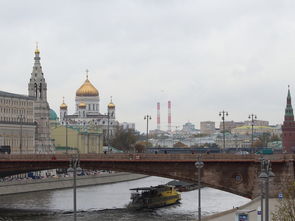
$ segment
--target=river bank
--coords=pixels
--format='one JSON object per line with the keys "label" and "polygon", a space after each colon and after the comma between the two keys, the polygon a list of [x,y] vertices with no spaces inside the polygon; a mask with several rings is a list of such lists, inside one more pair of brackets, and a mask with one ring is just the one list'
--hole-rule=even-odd
{"label": "river bank", "polygon": [[[220,213],[218,213],[202,218],[203,221],[232,221],[236,220],[236,214],[244,214],[248,215],[248,219],[251,220],[260,220],[261,218],[259,215],[259,219],[257,219],[258,215],[257,209],[260,207],[260,202],[261,204],[260,198],[257,198],[239,207],[234,208]],[[276,198],[270,198],[269,201],[269,212],[270,210],[269,216],[270,221],[272,218],[272,212],[274,212],[279,204],[279,200]]]}
{"label": "river bank", "polygon": [[[32,192],[50,190],[63,189],[68,188],[72,188],[73,184],[73,177],[61,177],[59,178],[49,178],[37,180],[22,180],[6,182],[0,182],[0,195],[5,195]],[[113,183],[121,182],[139,179],[146,177],[148,175],[137,174],[122,172],[116,173],[109,173],[96,175],[86,176],[77,176],[77,187],[81,187]]]}

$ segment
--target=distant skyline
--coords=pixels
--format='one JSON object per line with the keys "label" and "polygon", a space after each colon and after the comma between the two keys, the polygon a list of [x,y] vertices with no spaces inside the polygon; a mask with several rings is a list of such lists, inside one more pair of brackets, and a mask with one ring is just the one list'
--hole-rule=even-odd
{"label": "distant skyline", "polygon": [[51,108],[59,114],[59,108],[64,95],[70,114],[74,112],[75,96],[76,91],[85,80],[87,68],[90,80],[100,93],[100,112],[106,114],[111,95],[116,106],[117,119],[121,122],[134,122],[137,128],[144,133],[146,124],[143,115],[151,115],[150,129],[156,129],[156,103],[161,102],[161,129],[167,129],[167,101],[172,100],[172,129],[189,121],[193,123],[199,128],[199,121],[215,121],[217,126],[221,120],[218,113],[223,110],[229,111],[229,115],[225,120],[243,121],[248,119],[249,114],[254,113],[261,120],[267,120],[272,124],[282,124],[284,115],[288,86],[289,84],[293,100],[295,100],[295,20],[295,2],[290,0],[236,1],[232,0],[222,1],[164,0],[88,1],[72,0],[43,2],[32,0],[24,1],[9,1],[5,0],[0,2],[0,69],[1,75],[0,90],[15,93],[26,94],[29,80],[33,65],[35,42],[39,42],[42,68],[48,85],[48,101]]}

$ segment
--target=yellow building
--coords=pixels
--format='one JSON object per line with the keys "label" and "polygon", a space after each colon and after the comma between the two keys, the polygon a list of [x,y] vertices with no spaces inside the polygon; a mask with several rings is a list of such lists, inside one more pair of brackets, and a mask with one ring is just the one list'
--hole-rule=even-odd
{"label": "yellow building", "polygon": [[61,151],[65,153],[67,149],[70,150],[77,149],[81,153],[103,153],[103,134],[101,129],[93,128],[89,128],[77,127],[61,125],[51,127],[51,136],[55,145],[57,151],[63,150]]}
{"label": "yellow building", "polygon": [[[256,134],[268,133],[271,134],[277,134],[277,129],[273,127],[267,126],[254,126],[253,128],[253,132]],[[232,134],[249,135],[253,134],[252,133],[252,127],[250,126],[241,126],[243,127],[238,127],[231,130]]]}

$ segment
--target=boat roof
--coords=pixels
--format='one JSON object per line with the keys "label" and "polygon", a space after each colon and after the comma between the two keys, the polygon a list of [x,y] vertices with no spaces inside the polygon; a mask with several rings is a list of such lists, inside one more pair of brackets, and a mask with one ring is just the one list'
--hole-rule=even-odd
{"label": "boat roof", "polygon": [[157,185],[159,186],[144,187],[133,188],[129,190],[137,190],[135,191],[142,190],[142,191],[149,190],[156,190],[160,188],[167,187],[173,187],[169,185]]}

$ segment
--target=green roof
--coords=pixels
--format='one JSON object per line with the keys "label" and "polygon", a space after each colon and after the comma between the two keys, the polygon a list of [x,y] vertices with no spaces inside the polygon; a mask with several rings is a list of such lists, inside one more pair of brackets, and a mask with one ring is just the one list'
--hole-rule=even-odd
{"label": "green roof", "polygon": [[49,120],[57,120],[58,118],[56,112],[54,110],[50,109],[49,112]]}
{"label": "green roof", "polygon": [[55,147],[56,152],[57,151],[68,150],[78,150],[78,148],[69,147],[63,146],[57,146],[59,147]]}

